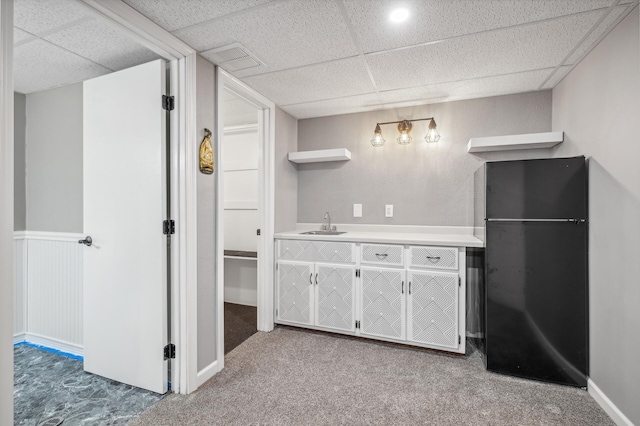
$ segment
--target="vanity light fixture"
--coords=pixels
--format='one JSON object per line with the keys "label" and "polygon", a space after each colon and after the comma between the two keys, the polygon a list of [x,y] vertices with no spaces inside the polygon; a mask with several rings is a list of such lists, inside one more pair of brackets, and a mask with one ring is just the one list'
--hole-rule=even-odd
{"label": "vanity light fixture", "polygon": [[384,145],[385,140],[382,136],[380,126],[388,124],[398,124],[397,128],[401,135],[396,140],[399,145],[407,145],[411,143],[413,138],[410,134],[412,127],[412,122],[429,120],[430,122],[428,127],[429,129],[424,139],[428,143],[433,143],[438,142],[440,138],[434,118],[430,117],[431,118],[426,118],[377,123],[374,132],[374,138],[370,141],[373,147],[380,147]]}

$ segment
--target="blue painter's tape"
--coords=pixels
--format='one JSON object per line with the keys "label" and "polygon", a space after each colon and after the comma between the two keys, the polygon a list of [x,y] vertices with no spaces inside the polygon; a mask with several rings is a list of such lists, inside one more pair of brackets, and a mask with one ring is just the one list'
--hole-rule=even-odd
{"label": "blue painter's tape", "polygon": [[14,347],[19,345],[23,345],[36,348],[44,351],[52,353],[72,359],[80,361],[83,361],[83,357],[78,355],[73,354],[55,349],[39,345],[29,342],[23,341],[25,342],[19,342],[14,344]]}

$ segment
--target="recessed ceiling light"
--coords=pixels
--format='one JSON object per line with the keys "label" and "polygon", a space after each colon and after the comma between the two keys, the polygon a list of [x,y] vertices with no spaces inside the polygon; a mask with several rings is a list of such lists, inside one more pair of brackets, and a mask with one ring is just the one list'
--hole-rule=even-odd
{"label": "recessed ceiling light", "polygon": [[389,17],[391,21],[397,23],[405,21],[409,16],[409,11],[403,8],[399,8],[392,11]]}

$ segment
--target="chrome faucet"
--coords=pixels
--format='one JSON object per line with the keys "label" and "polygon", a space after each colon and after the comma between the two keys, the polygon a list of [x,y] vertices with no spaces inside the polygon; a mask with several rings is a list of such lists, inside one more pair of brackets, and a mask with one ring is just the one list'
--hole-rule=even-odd
{"label": "chrome faucet", "polygon": [[322,229],[325,230],[330,231],[332,230],[331,225],[331,220],[329,212],[326,212],[324,216],[325,223],[322,225]]}

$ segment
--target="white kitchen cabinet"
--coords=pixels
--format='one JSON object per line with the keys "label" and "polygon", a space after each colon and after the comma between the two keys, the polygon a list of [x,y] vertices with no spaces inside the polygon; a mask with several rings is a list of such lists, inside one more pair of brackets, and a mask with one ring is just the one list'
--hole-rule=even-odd
{"label": "white kitchen cabinet", "polygon": [[388,244],[309,240],[278,240],[276,323],[286,324],[459,353],[465,353],[465,291],[461,284],[465,278],[465,248],[458,247]]}
{"label": "white kitchen cabinet", "polygon": [[320,327],[349,332],[355,332],[355,304],[356,300],[355,293],[355,265],[344,265],[317,263],[315,267],[315,325]]}
{"label": "white kitchen cabinet", "polygon": [[313,313],[313,289],[314,263],[310,262],[288,261],[279,261],[277,269],[277,320],[289,323],[307,325],[313,325],[314,320]]}
{"label": "white kitchen cabinet", "polygon": [[277,267],[277,321],[293,325],[314,326],[337,331],[348,332],[355,332],[355,265],[350,265],[280,260]]}
{"label": "white kitchen cabinet", "polygon": [[424,271],[409,270],[407,274],[408,285],[407,292],[407,318],[408,326],[407,341],[444,348],[457,349],[460,343],[459,324],[459,307],[458,298],[460,282],[459,275],[455,273]]}
{"label": "white kitchen cabinet", "polygon": [[361,278],[361,297],[360,334],[390,339],[405,340],[406,326],[405,269],[363,267],[360,274]]}

